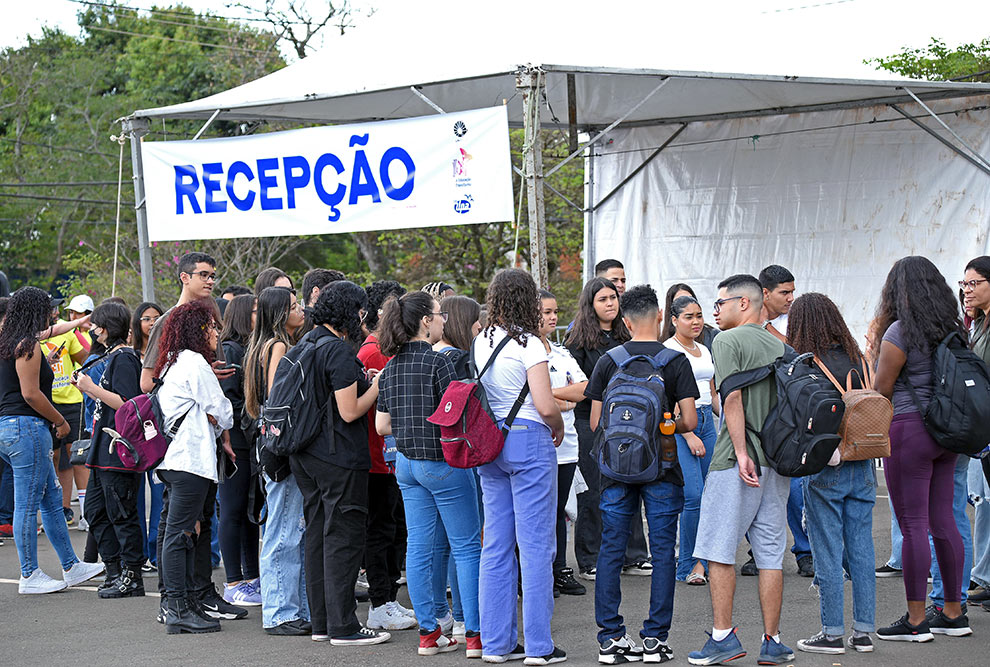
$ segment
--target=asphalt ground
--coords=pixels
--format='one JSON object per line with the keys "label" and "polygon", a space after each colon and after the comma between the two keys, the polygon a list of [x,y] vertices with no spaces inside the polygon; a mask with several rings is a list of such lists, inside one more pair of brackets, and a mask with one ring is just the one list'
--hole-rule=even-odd
{"label": "asphalt ground", "polygon": [[[433,657],[418,657],[416,630],[395,632],[388,643],[370,647],[333,647],[326,643],[314,643],[307,637],[271,637],[262,632],[260,607],[252,607],[248,619],[222,622],[223,631],[216,634],[167,636],[155,619],[159,598],[151,595],[139,599],[98,600],[94,582],[56,594],[27,596],[17,595],[18,560],[12,539],[0,548],[0,665],[112,666],[117,665],[462,665],[467,664],[462,650]],[[798,577],[793,557],[786,555],[784,567],[784,599],[781,626],[782,640],[796,651],[794,663],[810,667],[850,665],[904,666],[921,665],[989,665],[990,614],[974,607],[969,613],[974,635],[963,638],[939,637],[927,645],[877,641],[873,654],[820,655],[797,652],[795,643],[820,631],[819,603],[809,579]],[[555,643],[567,652],[569,664],[598,664],[592,582],[588,582],[588,595],[557,599],[552,627]],[[712,621],[708,587],[691,587],[680,583],[676,587],[674,617],[670,643],[675,653],[675,664],[687,664],[686,655],[703,644]],[[738,577],[734,619],[748,656],[731,664],[755,665],[762,635],[756,577]],[[622,611],[634,637],[648,608],[649,578],[624,575]],[[895,621],[905,610],[902,578],[877,579],[877,625]],[[874,517],[874,533],[878,565],[889,555],[889,508],[882,476]],[[39,535],[39,561],[45,571],[57,577],[59,565],[49,541]],[[77,554],[82,554],[86,533],[69,529]],[[851,588],[846,584],[846,626],[851,625]],[[148,591],[157,590],[154,575],[145,579]],[[366,618],[368,603],[359,605],[359,618]],[[399,601],[411,608],[404,586]],[[215,582],[223,582],[222,570],[214,570]],[[745,548],[740,549],[738,563],[745,562]]]}

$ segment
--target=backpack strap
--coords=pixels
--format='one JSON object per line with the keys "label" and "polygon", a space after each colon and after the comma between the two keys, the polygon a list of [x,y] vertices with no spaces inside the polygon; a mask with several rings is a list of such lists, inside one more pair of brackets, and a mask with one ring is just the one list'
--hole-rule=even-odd
{"label": "backpack strap", "polygon": [[752,369],[735,373],[725,378],[719,387],[718,392],[723,403],[728,396],[735,391],[755,384],[771,376],[774,371],[774,364],[772,364]]}
{"label": "backpack strap", "polygon": [[849,374],[847,377],[847,389],[843,389],[835,377],[821,360],[816,356],[814,356],[813,361],[837,389],[840,393],[840,395],[845,394],[847,390],[851,390],[851,375],[856,369],[850,370]]}
{"label": "backpack strap", "polygon": [[[528,381],[524,384],[503,423],[501,430],[503,437],[507,434],[519,412],[529,392]],[[479,382],[483,375],[492,365],[496,357],[499,353],[508,343],[512,336],[506,335],[495,348],[484,367],[477,375]],[[472,368],[477,369],[474,350],[474,345],[472,344],[470,352],[470,363]]]}
{"label": "backpack strap", "polygon": [[[511,338],[511,336],[506,335],[495,348],[482,370],[477,374],[476,378],[480,380],[480,379],[484,374],[492,365],[499,352],[506,346]],[[476,371],[477,367],[474,349],[474,345],[472,344],[470,352],[470,364]]]}
{"label": "backpack strap", "polygon": [[613,361],[618,368],[622,368],[624,364],[628,363],[632,359],[632,355],[625,349],[624,345],[620,345],[606,351],[606,355]]}

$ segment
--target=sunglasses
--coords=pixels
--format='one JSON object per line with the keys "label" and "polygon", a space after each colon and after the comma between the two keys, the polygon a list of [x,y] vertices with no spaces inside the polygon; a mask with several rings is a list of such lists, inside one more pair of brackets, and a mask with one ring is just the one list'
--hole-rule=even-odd
{"label": "sunglasses", "polygon": [[721,299],[716,300],[713,305],[714,307],[714,312],[716,315],[720,313],[722,306],[726,303],[733,300],[745,298],[741,295]]}

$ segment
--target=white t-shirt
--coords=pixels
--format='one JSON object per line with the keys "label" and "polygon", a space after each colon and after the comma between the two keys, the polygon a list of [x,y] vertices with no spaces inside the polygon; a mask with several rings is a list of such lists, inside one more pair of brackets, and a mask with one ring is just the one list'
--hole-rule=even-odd
{"label": "white t-shirt", "polygon": [[[481,381],[486,391],[490,406],[497,419],[505,419],[527,380],[527,371],[534,366],[547,362],[548,358],[542,343],[538,338],[529,334],[524,334],[525,347],[511,339],[499,353],[492,366],[482,376]],[[492,340],[488,338],[488,330],[483,331],[473,342],[476,364],[479,372],[483,369],[494,350],[507,334],[505,330],[495,326]],[[546,423],[535,408],[531,392],[526,397],[517,417],[542,423]]]}
{"label": "white t-shirt", "polygon": [[708,348],[700,343],[696,343],[701,353],[701,357],[695,357],[672,336],[663,342],[665,346],[676,351],[683,352],[689,361],[700,393],[700,398],[696,400],[696,405],[712,405],[711,380],[714,376],[715,372],[712,356]]}
{"label": "white t-shirt", "polygon": [[[551,350],[549,354],[549,371],[552,389],[587,381],[587,377],[569,351],[564,347],[551,343]],[[573,410],[562,411],[564,427],[564,439],[556,451],[558,464],[574,463],[578,461],[578,438],[575,426],[575,416]]]}

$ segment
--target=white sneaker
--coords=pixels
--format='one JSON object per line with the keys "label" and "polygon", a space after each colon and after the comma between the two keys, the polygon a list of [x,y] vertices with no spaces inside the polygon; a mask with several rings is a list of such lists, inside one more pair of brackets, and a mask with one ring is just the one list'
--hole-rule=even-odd
{"label": "white sneaker", "polygon": [[452,632],[453,636],[462,639],[466,639],[466,626],[464,621],[454,621]]}
{"label": "white sneaker", "polygon": [[89,525],[85,518],[80,517],[77,524],[77,530],[85,532],[89,532]]}
{"label": "white sneaker", "polygon": [[39,567],[28,577],[21,576],[19,582],[19,594],[43,594],[55,592],[65,589],[67,585],[65,581],[53,579],[46,574]]}
{"label": "white sneaker", "polygon": [[452,635],[454,619],[449,609],[445,616],[436,620],[441,629],[442,634],[448,637]]}
{"label": "white sneaker", "polygon": [[409,629],[417,626],[417,622],[415,619],[394,611],[387,604],[376,607],[372,606],[369,610],[366,627],[375,630],[387,630],[392,631]]}
{"label": "white sneaker", "polygon": [[101,563],[93,563],[77,562],[68,570],[63,572],[63,578],[66,585],[70,587],[80,584],[93,578],[104,572],[105,566]]}
{"label": "white sneaker", "polygon": [[367,579],[367,575],[365,571],[361,571],[358,576],[356,583],[356,588],[360,588],[366,590],[370,589],[369,583]]}
{"label": "white sneaker", "polygon": [[416,618],[415,613],[413,610],[406,608],[396,601],[391,601],[386,604],[392,611],[392,612],[407,616],[414,619]]}

